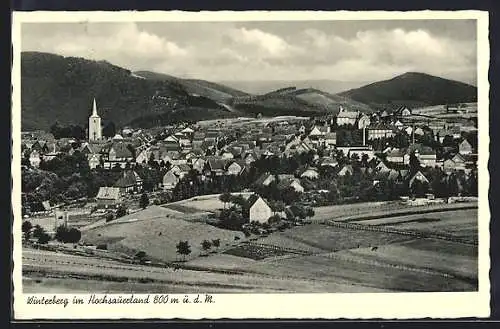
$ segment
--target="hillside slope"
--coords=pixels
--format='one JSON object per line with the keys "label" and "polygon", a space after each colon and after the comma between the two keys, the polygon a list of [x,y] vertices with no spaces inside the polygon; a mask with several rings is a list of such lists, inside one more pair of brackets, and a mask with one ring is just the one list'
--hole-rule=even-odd
{"label": "hillside slope", "polygon": [[422,73],[409,72],[391,79],[370,84],[356,89],[352,89],[338,94],[369,105],[375,108],[385,107],[392,104],[393,105],[404,104],[411,107],[416,106],[426,106],[451,103],[473,102],[477,102],[477,88],[473,86],[460,82],[446,79]]}
{"label": "hillside slope", "polygon": [[[126,69],[116,66],[104,61],[95,61],[72,57],[65,57],[48,53],[30,52],[22,52],[21,61],[22,130],[42,129],[47,130],[56,121],[62,124],[77,124],[86,127],[92,106],[92,100],[95,96],[100,116],[104,119],[113,121],[119,127],[144,117],[164,116],[174,110],[182,112],[182,118],[192,118],[201,119],[224,115],[228,111],[211,99],[202,96],[198,97],[193,96],[180,84],[174,81],[158,81],[139,78]],[[196,115],[189,114],[192,109],[196,109]]]}
{"label": "hillside slope", "polygon": [[311,88],[303,89],[298,89],[295,87],[286,87],[268,93],[263,95],[243,97],[237,97],[231,100],[231,105],[238,110],[254,114],[261,113],[265,116],[282,115],[296,115],[300,116],[319,115],[327,113],[336,113],[340,106],[350,110],[358,110],[364,112],[370,112],[371,108],[365,104],[351,100],[347,97],[336,95],[332,95],[323,91]]}
{"label": "hillside slope", "polygon": [[165,74],[148,71],[138,71],[133,74],[151,80],[168,81],[178,83],[184,87],[188,93],[207,97],[219,102],[223,102],[230,98],[234,97],[247,96],[248,94],[244,92],[228,87],[224,85],[204,80],[192,79],[183,79]]}

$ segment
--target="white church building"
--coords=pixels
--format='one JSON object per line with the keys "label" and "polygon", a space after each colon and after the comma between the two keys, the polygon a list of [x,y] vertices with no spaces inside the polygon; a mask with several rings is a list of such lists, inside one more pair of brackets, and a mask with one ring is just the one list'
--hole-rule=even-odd
{"label": "white church building", "polygon": [[92,114],[89,118],[89,125],[88,132],[89,136],[89,141],[98,141],[102,139],[102,132],[101,119],[99,115],[97,113],[97,108],[95,99],[94,97],[93,104],[93,110]]}

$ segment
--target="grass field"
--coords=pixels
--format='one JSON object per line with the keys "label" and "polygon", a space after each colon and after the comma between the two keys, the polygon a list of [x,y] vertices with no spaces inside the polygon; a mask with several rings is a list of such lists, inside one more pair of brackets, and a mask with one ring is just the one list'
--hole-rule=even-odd
{"label": "grass field", "polygon": [[[212,195],[207,195],[199,196],[185,200],[180,201],[167,204],[163,205],[164,208],[168,208],[182,212],[187,213],[193,213],[203,211],[212,212],[219,209],[223,209],[224,205],[219,199],[219,194],[214,194]],[[233,193],[233,195],[241,195],[245,197],[249,197],[252,193],[240,192],[242,193]]]}
{"label": "grass field", "polygon": [[211,240],[216,239],[220,239],[221,246],[234,243],[236,235],[241,239],[245,236],[240,232],[230,231],[217,228],[203,223],[193,222],[189,222],[182,219],[171,217],[166,217],[162,215],[162,211],[152,210],[147,209],[133,215],[139,220],[131,221],[133,218],[125,219],[121,222],[118,220],[107,225],[87,230],[83,232],[82,240],[94,244],[108,244],[108,250],[121,252],[132,255],[139,251],[144,251],[151,258],[164,261],[174,261],[178,260],[178,256],[176,252],[176,244],[181,240],[185,240],[189,241],[192,252],[188,259],[195,257],[201,254],[201,242],[206,239]]}
{"label": "grass field", "polygon": [[291,277],[302,278],[308,278],[320,281],[326,281],[399,291],[468,291],[477,289],[474,284],[461,280],[447,278],[442,276],[414,271],[410,271],[393,267],[379,266],[366,262],[353,261],[346,259],[331,258],[319,255],[304,256],[257,263],[246,268],[247,270],[259,273],[264,273],[275,276],[280,274],[285,278]]}
{"label": "grass field", "polygon": [[275,245],[279,247],[300,249],[306,251],[318,252],[333,251],[362,247],[369,247],[405,241],[411,238],[396,234],[380,232],[373,232],[332,227],[318,224],[310,224],[305,226],[293,228],[283,232],[277,232],[268,237],[258,240],[259,243]]}
{"label": "grass field", "polygon": [[[471,210],[466,210],[454,211],[430,214],[413,215],[393,218],[394,222],[387,222],[386,226],[396,228],[402,230],[406,230],[426,232],[442,233],[469,240],[478,240],[478,212],[476,208]],[[439,219],[439,221],[417,222],[410,220],[419,219],[427,219]],[[370,224],[368,220],[365,224]]]}

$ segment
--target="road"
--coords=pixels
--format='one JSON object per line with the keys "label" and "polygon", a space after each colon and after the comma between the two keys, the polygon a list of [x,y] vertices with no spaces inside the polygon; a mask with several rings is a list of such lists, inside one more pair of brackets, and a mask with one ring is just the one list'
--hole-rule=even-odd
{"label": "road", "polygon": [[181,285],[186,286],[188,291],[198,292],[202,289],[218,291],[222,289],[231,292],[250,292],[254,291],[265,292],[323,292],[327,291],[336,292],[374,292],[383,290],[370,287],[357,286],[346,283],[336,283],[324,281],[301,279],[284,276],[273,276],[253,273],[235,274],[230,274],[180,269],[150,267],[139,265],[132,265],[104,259],[65,254],[56,252],[28,249],[23,249],[23,276],[28,278],[38,275],[38,276],[66,278],[77,278],[89,280],[107,282],[121,282],[128,281],[135,285],[146,282],[170,285]]}

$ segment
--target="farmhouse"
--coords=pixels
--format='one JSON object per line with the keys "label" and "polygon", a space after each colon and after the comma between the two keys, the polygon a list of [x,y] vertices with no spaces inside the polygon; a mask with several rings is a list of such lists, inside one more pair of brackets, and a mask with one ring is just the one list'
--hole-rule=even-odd
{"label": "farmhouse", "polygon": [[117,187],[100,187],[100,188],[96,197],[97,204],[100,206],[110,206],[117,205],[121,200],[120,193],[120,189]]}
{"label": "farmhouse", "polygon": [[259,196],[254,194],[254,195],[250,196],[248,200],[249,207],[249,218],[250,222],[255,221],[262,223],[266,223],[273,213],[272,210],[266,202]]}
{"label": "farmhouse", "polygon": [[469,154],[473,153],[473,149],[471,144],[465,139],[459,144],[459,153],[463,155]]}
{"label": "farmhouse", "polygon": [[245,171],[246,167],[246,166],[245,162],[239,161],[234,161],[227,167],[226,171],[227,175],[233,175],[235,176],[240,175]]}
{"label": "farmhouse", "polygon": [[135,171],[131,170],[126,170],[123,174],[121,178],[115,183],[115,187],[119,188],[121,194],[136,192],[141,192],[142,190],[143,185],[143,181],[140,177]]}
{"label": "farmhouse", "polygon": [[174,189],[177,185],[179,181],[179,179],[172,171],[168,171],[163,177],[162,181],[164,190],[169,190]]}

